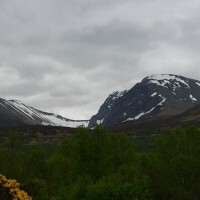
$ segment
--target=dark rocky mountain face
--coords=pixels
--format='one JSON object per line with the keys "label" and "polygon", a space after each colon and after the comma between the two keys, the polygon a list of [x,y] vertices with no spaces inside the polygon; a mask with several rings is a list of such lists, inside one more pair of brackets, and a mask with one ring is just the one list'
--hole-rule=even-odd
{"label": "dark rocky mountain face", "polygon": [[116,101],[126,93],[126,91],[120,92],[116,91],[114,92],[108,96],[108,97],[102,105],[99,110],[98,114],[93,116],[90,120],[89,124],[89,128],[93,127],[91,126],[97,124],[101,124],[103,123],[103,119],[107,118],[108,116],[109,118],[109,114],[113,107]]}
{"label": "dark rocky mountain face", "polygon": [[0,127],[20,126],[23,125],[38,125],[55,126],[72,127],[76,127],[82,125],[88,126],[88,120],[73,120],[65,118],[59,115],[56,115],[52,113],[49,113],[38,110],[32,107],[26,105],[19,101],[15,100],[10,100],[0,99]]}
{"label": "dark rocky mountain face", "polygon": [[199,104],[195,106],[178,115],[162,117],[158,118],[154,118],[143,120],[136,120],[128,121],[113,125],[113,126],[109,127],[109,129],[115,132],[125,132],[129,134],[131,136],[148,136],[154,136],[158,134],[163,133],[163,131],[169,128],[183,127],[196,126],[200,127],[200,104]]}
{"label": "dark rocky mountain face", "polygon": [[112,126],[116,124],[128,121],[132,121],[148,119],[163,116],[163,117],[172,116],[179,114],[196,105],[200,103],[200,81],[195,80],[176,75],[166,74],[159,75],[155,75],[149,76],[145,78],[128,91],[122,92],[116,92],[110,95],[103,104],[100,108],[97,114],[92,117],[89,123],[89,128],[96,124],[100,124],[105,127]]}

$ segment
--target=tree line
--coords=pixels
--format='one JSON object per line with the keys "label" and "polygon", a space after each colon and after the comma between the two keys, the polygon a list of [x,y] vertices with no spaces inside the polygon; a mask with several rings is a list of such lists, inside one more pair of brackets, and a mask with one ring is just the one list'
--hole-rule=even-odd
{"label": "tree line", "polygon": [[133,140],[125,134],[121,133],[113,133],[98,126],[93,131],[89,130],[83,127],[77,128],[76,133],[73,137],[66,139],[58,146],[54,149],[50,150],[42,146],[28,147],[21,144],[17,135],[13,133],[9,135],[0,149],[0,173],[4,175],[8,178],[15,179],[22,184],[22,189],[26,191],[34,200],[99,200],[151,200],[194,200],[200,197],[200,131],[198,127],[168,129],[156,139],[156,150],[153,152],[140,152],[135,150]]}

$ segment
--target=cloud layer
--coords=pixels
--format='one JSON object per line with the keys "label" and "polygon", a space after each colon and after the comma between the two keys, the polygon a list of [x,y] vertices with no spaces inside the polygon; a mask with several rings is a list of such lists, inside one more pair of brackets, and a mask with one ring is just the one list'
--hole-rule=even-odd
{"label": "cloud layer", "polygon": [[149,74],[162,73],[173,73],[196,79],[200,79],[199,65],[200,61],[199,53],[200,49],[200,0],[194,0],[190,2],[186,0],[169,0],[164,2],[160,0],[81,0],[13,0],[9,1],[3,0],[0,3],[0,22],[1,26],[0,37],[0,76],[1,80],[0,93],[2,98],[10,99],[14,98],[40,109],[57,113],[70,118],[81,119],[87,119],[97,112],[99,107],[107,96],[114,90],[122,90],[131,88],[134,84]]}

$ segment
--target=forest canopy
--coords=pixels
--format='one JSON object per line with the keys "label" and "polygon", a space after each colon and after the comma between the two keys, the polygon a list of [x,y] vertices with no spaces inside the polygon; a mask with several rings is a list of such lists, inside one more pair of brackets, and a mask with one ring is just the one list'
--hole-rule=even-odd
{"label": "forest canopy", "polygon": [[154,152],[145,152],[137,151],[134,146],[135,141],[125,134],[121,133],[113,133],[98,126],[93,131],[81,127],[77,128],[75,136],[66,139],[56,148],[50,149],[43,146],[28,147],[23,145],[18,137],[15,133],[10,134],[0,149],[0,173],[11,179],[15,179],[21,183],[21,188],[29,194],[33,199],[40,200],[47,200],[51,199],[62,200],[72,199],[89,200],[108,200],[112,199],[119,200],[154,200],[167,200],[171,199],[176,200],[183,200],[194,199],[200,196],[200,130],[196,127],[168,129],[156,139],[156,147]]}

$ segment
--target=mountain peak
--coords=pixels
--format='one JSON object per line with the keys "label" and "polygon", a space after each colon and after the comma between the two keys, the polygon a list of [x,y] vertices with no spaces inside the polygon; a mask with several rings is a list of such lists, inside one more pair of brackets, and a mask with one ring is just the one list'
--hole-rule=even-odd
{"label": "mountain peak", "polygon": [[[169,74],[154,74],[156,75],[152,75],[148,76],[141,81],[145,83],[150,83],[154,84],[158,86],[166,87],[167,88],[172,86],[174,91],[176,88],[184,87],[189,89],[190,87],[189,82],[195,81],[195,80],[184,77],[179,75]],[[200,82],[198,81],[196,81],[197,86],[199,83],[200,85]]]}
{"label": "mountain peak", "polygon": [[115,91],[108,96],[111,98],[116,99],[124,95],[125,91],[126,92],[128,91],[126,90],[122,91]]}
{"label": "mountain peak", "polygon": [[171,74],[154,74],[149,76],[148,76],[144,79],[157,80],[173,80],[177,78],[180,78],[182,76]]}
{"label": "mountain peak", "polygon": [[[146,77],[141,82],[136,84],[129,90],[122,93],[115,92],[111,94],[100,108],[97,114],[92,117],[90,121],[89,126],[90,127],[98,122],[105,126],[109,126],[126,121],[135,120],[139,120],[157,117],[160,116],[170,116],[178,114],[200,103],[200,81],[195,80],[178,75],[170,74],[155,74]],[[109,107],[109,109],[105,108]]]}

